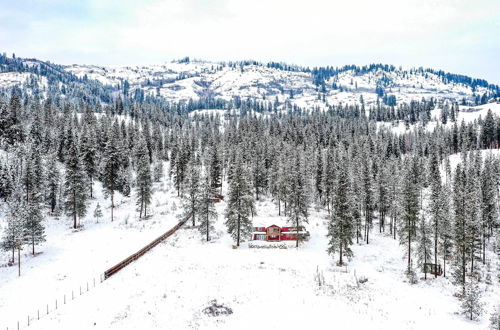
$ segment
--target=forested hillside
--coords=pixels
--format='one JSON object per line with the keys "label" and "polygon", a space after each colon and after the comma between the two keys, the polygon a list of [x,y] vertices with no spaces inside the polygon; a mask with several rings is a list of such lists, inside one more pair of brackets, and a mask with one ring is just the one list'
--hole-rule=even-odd
{"label": "forested hillside", "polygon": [[[479,80],[427,70],[403,71],[390,67],[304,69],[277,64],[239,63],[220,64],[213,72],[260,70],[277,70],[312,77],[312,88],[323,107],[294,104],[295,92],[286,91],[288,97],[274,96],[262,98],[211,95],[212,88],[197,82],[209,94],[187,99],[170,98],[160,89],[157,97],[148,92],[157,82],[144,89],[124,80],[99,83],[87,67],[65,67],[42,62],[12,59],[4,56],[0,60],[3,73],[27,75],[27,82],[3,88],[0,103],[0,176],[2,265],[10,266],[16,263],[19,244],[34,256],[43,249],[47,236],[47,218],[67,223],[67,231],[85,229],[80,220],[90,216],[102,222],[116,222],[117,196],[126,197],[141,222],[150,219],[155,185],[170,185],[180,202],[180,217],[189,219],[189,224],[201,232],[197,240],[212,241],[221,237],[216,230],[218,218],[224,219],[225,229],[237,247],[249,240],[260,205],[268,201],[282,219],[296,228],[307,226],[313,213],[324,212],[326,249],[316,252],[329,255],[333,265],[344,266],[356,260],[356,247],[363,246],[370,250],[374,234],[395,240],[401,246],[400,261],[409,284],[435,279],[428,264],[440,265],[449,282],[466,318],[496,321],[494,311],[499,301],[492,298],[500,287],[499,189],[500,185],[500,121],[498,104],[492,102],[481,106],[487,115],[471,120],[459,120],[464,113],[479,110],[470,106],[494,100],[499,87]],[[336,81],[346,72],[354,72],[355,76],[372,73],[382,69],[386,74],[432,76],[443,82],[456,84],[485,94],[467,94],[466,99],[427,99],[393,103],[387,99],[390,81],[373,103],[333,104],[321,99],[327,84],[348,88]],[[224,210],[215,209],[214,197],[224,195]],[[396,131],[390,127],[404,123],[405,130]],[[90,207],[102,192],[99,207]],[[223,111],[198,111],[216,108]]]}

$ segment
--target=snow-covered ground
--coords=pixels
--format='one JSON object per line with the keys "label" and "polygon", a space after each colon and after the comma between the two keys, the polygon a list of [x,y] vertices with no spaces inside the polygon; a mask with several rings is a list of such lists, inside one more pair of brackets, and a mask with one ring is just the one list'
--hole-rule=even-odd
{"label": "snow-covered ground", "polygon": [[[459,106],[460,110],[456,121],[459,126],[462,122],[471,123],[480,118],[484,119],[490,109],[494,115],[500,116],[500,103],[494,102],[472,107],[466,106]],[[417,123],[407,128],[404,122],[400,121],[401,122],[378,122],[377,124],[379,128],[383,127],[388,129],[397,134],[402,134],[409,130],[419,127],[422,124]],[[438,125],[448,127],[448,128],[452,127],[454,123],[449,120],[446,125],[442,125],[440,117],[442,109],[438,108],[431,110],[431,121],[426,125],[426,130],[430,132],[434,130]]]}
{"label": "snow-covered ground", "polygon": [[[46,312],[46,303],[51,311],[55,306],[55,299],[61,305],[66,294],[66,300],[70,299],[72,290],[78,297],[80,285],[85,292],[87,281],[92,288],[94,279],[98,286],[101,274],[107,269],[141,248],[177,223],[178,202],[166,184],[155,183],[155,192],[151,208],[151,217],[146,220],[139,220],[134,199],[121,196],[116,197],[115,221],[110,222],[110,201],[103,198],[101,186],[98,182],[93,189],[97,197],[91,202],[86,217],[80,221],[84,228],[75,232],[71,229],[72,221],[65,216],[56,217],[47,217],[46,242],[36,248],[40,253],[33,257],[26,246],[21,253],[21,277],[18,277],[17,262],[14,267],[8,267],[7,263],[10,258],[10,253],[0,252],[0,327],[9,326],[12,330],[16,320],[26,323],[28,314],[35,318],[39,309],[42,316]],[[97,223],[93,216],[94,208],[99,201],[104,217]]]}
{"label": "snow-covered ground", "polygon": [[[370,244],[354,245],[354,257],[345,268],[336,266],[337,257],[328,256],[326,232],[327,216],[323,211],[313,211],[307,228],[311,234],[310,240],[297,249],[250,249],[247,241],[238,249],[232,249],[233,241],[225,231],[224,219],[220,214],[212,242],[204,242],[198,231],[192,228],[183,228],[144,256],[95,288],[55,311],[35,322],[30,329],[252,329],[259,326],[275,328],[302,329],[306,327],[318,329],[346,328],[353,329],[422,329],[426,328],[475,329],[486,324],[494,299],[500,296],[499,284],[489,287],[483,298],[488,303],[486,316],[479,322],[472,322],[459,315],[459,301],[452,296],[457,290],[447,278],[429,278],[414,285],[407,283],[404,276],[405,262],[402,249],[396,241],[387,234],[379,234],[375,223]],[[168,199],[168,203],[156,206],[155,215],[152,219],[141,222],[131,218],[128,225],[124,225],[124,217],[133,210],[124,205],[119,208],[118,220],[112,224],[88,225],[84,231],[74,233],[65,226],[56,226],[51,230],[42,255],[28,259],[22,277],[17,279],[15,268],[1,269],[0,294],[0,315],[8,315],[9,321],[14,322],[19,311],[26,311],[20,318],[21,324],[27,324],[26,314],[62,298],[64,288],[77,288],[81,281],[100,272],[176,223],[171,204],[180,205],[171,191],[160,195]],[[276,207],[269,199],[257,203],[258,214],[254,220],[255,225],[285,224],[287,219],[278,216]],[[233,314],[214,317],[202,312],[214,300],[232,309]],[[222,202],[216,206],[221,215],[226,203]],[[324,283],[320,286],[317,279],[317,274],[324,278]],[[358,285],[356,279],[367,278],[367,282]],[[0,326],[4,326],[5,318],[0,317]],[[160,210],[168,210],[168,214],[160,214]]]}

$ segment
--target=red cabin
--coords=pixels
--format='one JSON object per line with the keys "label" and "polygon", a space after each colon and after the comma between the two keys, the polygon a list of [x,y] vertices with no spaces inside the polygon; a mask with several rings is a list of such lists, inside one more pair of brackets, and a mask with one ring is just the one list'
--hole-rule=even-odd
{"label": "red cabin", "polygon": [[252,235],[252,240],[276,241],[295,240],[308,240],[310,235],[305,229],[304,227],[300,226],[298,228],[294,227],[280,227],[276,225],[272,225],[268,227],[254,227],[254,231]]}

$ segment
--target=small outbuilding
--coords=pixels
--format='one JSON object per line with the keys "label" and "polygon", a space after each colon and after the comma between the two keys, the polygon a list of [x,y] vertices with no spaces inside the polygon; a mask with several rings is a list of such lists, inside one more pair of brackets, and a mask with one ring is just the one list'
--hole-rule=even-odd
{"label": "small outbuilding", "polygon": [[424,266],[424,271],[425,273],[429,273],[433,275],[441,276],[443,273],[441,266],[442,265],[430,263],[425,263]]}

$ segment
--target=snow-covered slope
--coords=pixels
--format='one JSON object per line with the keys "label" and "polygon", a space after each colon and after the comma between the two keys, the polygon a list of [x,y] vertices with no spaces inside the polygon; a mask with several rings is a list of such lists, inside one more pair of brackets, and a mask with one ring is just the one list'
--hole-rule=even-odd
{"label": "snow-covered slope", "polygon": [[207,62],[194,62],[180,63],[174,62],[162,65],[129,67],[105,67],[81,65],[70,65],[65,69],[79,77],[87,77],[109,85],[122,86],[126,80],[130,85],[130,93],[139,88],[151,95],[160,95],[175,101],[194,99],[206,96],[213,96],[229,100],[234,97],[264,99],[273,101],[277,98],[281,102],[287,100],[302,107],[323,106],[330,104],[347,103],[352,104],[359,103],[362,95],[365,104],[375,104],[377,100],[376,88],[383,83],[384,94],[396,96],[397,102],[419,101],[423,98],[430,99],[459,101],[463,99],[472,100],[475,95],[482,95],[492,90],[484,87],[474,88],[465,84],[445,81],[435,73],[398,69],[387,71],[381,68],[361,73],[354,69],[345,70],[325,80],[324,88],[316,86],[313,82],[313,76],[310,72],[288,71],[260,65],[230,66]]}
{"label": "snow-covered slope", "polygon": [[[489,111],[491,111],[493,115],[500,116],[500,102],[493,102],[482,105],[470,107],[468,106],[459,106],[459,110],[456,122],[459,126],[463,122],[466,124],[479,120],[480,118],[484,119]],[[400,134],[413,129],[420,127],[422,123],[417,123],[408,127],[407,127],[403,121],[397,122],[378,122],[378,128],[383,127],[387,128],[393,132]],[[426,129],[428,131],[433,131],[438,125],[450,128],[455,124],[449,120],[444,126],[441,122],[441,113],[442,109],[437,108],[432,110],[431,111],[431,121],[427,124]]]}
{"label": "snow-covered slope", "polygon": [[[161,65],[134,66],[59,65],[32,59],[12,59],[3,56],[0,60],[0,91],[19,84],[26,90],[48,86],[46,80],[50,81],[52,92],[61,95],[73,95],[84,94],[107,104],[119,95],[142,100],[144,96],[161,97],[172,102],[194,100],[202,98],[214,98],[233,100],[236,96],[243,100],[249,98],[256,100],[275,102],[282,105],[287,102],[306,108],[316,107],[324,108],[328,105],[364,103],[370,105],[386,101],[388,97],[395,97],[396,103],[434,99],[440,101],[446,100],[475,103],[478,99],[483,102],[489,98],[500,95],[500,88],[483,80],[429,69],[409,69],[397,68],[388,65],[374,64],[365,67],[347,66],[339,68],[325,67],[312,69],[273,63],[263,64],[252,61],[224,63],[184,60],[165,63]],[[35,81],[38,76],[39,82],[35,85]]]}

